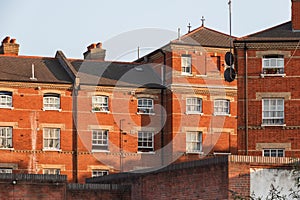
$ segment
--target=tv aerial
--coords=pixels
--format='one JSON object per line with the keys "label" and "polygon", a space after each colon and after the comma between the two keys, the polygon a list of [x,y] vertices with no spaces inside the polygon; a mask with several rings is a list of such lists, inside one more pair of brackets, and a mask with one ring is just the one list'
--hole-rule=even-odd
{"label": "tv aerial", "polygon": [[234,57],[232,51],[232,33],[231,16],[231,0],[229,0],[228,4],[229,6],[229,20],[230,38],[230,51],[225,53],[225,62],[228,67],[227,66],[224,72],[224,75],[225,81],[230,82],[232,82],[236,77],[236,73],[234,67],[233,68],[234,62]]}

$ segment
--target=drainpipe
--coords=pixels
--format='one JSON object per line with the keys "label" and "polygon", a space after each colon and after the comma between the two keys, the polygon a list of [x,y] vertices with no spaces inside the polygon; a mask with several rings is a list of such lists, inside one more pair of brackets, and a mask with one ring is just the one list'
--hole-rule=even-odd
{"label": "drainpipe", "polygon": [[[164,104],[164,98],[166,94],[166,53],[161,49],[159,49],[159,52],[163,55],[163,59],[162,74],[161,73],[162,81],[162,87],[160,96],[161,100],[161,164],[163,167],[164,163],[164,129],[164,121],[163,114],[164,114],[163,110],[164,106],[166,111],[166,104]],[[166,98],[165,99],[166,101]],[[166,117],[167,119],[167,116]]]}
{"label": "drainpipe", "polygon": [[245,41],[244,46],[244,55],[245,73],[245,78],[244,82],[245,86],[245,104],[244,103],[245,107],[245,154],[248,155],[248,60],[247,45]]}

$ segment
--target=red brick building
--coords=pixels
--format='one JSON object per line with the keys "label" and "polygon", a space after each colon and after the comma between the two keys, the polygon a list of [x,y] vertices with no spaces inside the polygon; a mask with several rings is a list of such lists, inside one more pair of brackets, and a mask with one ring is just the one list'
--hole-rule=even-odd
{"label": "red brick building", "polygon": [[[134,160],[144,160],[143,151],[153,151],[160,147],[159,134],[153,135],[159,131],[153,127],[141,129],[142,125],[148,123],[150,119],[155,122],[159,120],[160,115],[155,105],[160,103],[161,86],[159,86],[160,80],[153,72],[150,65],[141,66],[131,63],[104,62],[105,51],[99,46],[90,46],[83,60],[70,60],[65,57],[62,52],[58,51],[54,58],[26,56],[18,56],[19,45],[7,38],[2,42],[0,60],[0,131],[1,147],[0,168],[3,173],[62,174],[67,175],[69,182],[83,182],[86,177],[104,175],[130,169],[122,167],[128,156],[132,163],[128,166],[134,166]],[[125,152],[133,152],[125,157]]]}
{"label": "red brick building", "polygon": [[299,52],[300,28],[300,0],[292,0],[292,20],[283,24],[237,39],[234,43],[238,72],[238,153],[244,155],[249,155],[283,157],[300,157],[300,148],[299,143],[300,139],[299,102],[300,94],[298,86],[300,82],[298,66],[300,66]]}
{"label": "red brick building", "polygon": [[139,59],[138,62],[145,63],[153,63],[156,71],[163,73],[163,81],[166,88],[163,98],[167,114],[167,125],[163,128],[164,136],[163,140],[165,148],[164,154],[166,163],[179,159],[178,161],[184,161],[202,158],[208,155],[221,154],[235,154],[237,151],[237,133],[236,129],[237,103],[237,81],[230,82],[224,81],[224,70],[229,67],[224,62],[226,52],[230,51],[231,36],[224,34],[206,27],[202,23],[202,26],[172,41],[161,48]]}
{"label": "red brick building", "polygon": [[142,58],[135,63],[129,62],[105,62],[105,52],[101,43],[90,45],[84,55],[84,59],[69,59],[59,50],[54,57],[18,56],[19,44],[13,39],[5,38],[0,48],[0,120],[1,152],[0,165],[1,172],[33,174],[58,174],[67,175],[68,182],[84,182],[85,177],[100,176],[119,172],[162,167],[176,161],[185,161],[198,159],[215,154],[235,154],[237,147],[236,122],[236,81],[226,82],[223,76],[225,67],[224,58],[225,53],[230,50],[230,36],[202,26]]}

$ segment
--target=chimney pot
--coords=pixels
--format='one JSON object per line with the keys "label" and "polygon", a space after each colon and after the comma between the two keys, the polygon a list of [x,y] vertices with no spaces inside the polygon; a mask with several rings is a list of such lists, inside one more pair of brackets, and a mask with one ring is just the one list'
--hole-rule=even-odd
{"label": "chimney pot", "polygon": [[2,44],[5,43],[9,43],[10,39],[10,38],[11,37],[7,36],[3,39]]}
{"label": "chimney pot", "polygon": [[16,39],[12,39],[11,38],[10,43],[15,44],[16,43]]}
{"label": "chimney pot", "polygon": [[102,49],[102,43],[100,42],[98,43],[97,43],[96,47]]}

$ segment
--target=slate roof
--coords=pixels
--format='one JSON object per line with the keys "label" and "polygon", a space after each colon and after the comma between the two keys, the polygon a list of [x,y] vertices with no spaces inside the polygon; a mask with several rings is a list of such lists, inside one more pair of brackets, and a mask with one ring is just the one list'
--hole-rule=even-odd
{"label": "slate roof", "polygon": [[[141,65],[136,63],[95,61],[81,60],[68,59],[63,56],[64,62],[70,64],[66,67],[71,67],[76,76],[80,77],[80,84],[112,86],[143,87],[149,87],[160,88],[161,79],[159,77],[153,70],[151,65]],[[34,82],[64,84],[73,84],[74,81],[63,66],[58,58],[23,56],[16,56],[0,55],[0,81]],[[34,66],[34,73],[37,80],[30,79],[32,76],[32,63]]]}
{"label": "slate roof", "polygon": [[[206,47],[215,47],[226,48],[230,48],[230,35],[208,28],[204,26],[202,26],[184,35],[178,41],[178,39],[173,41],[173,43],[178,43],[183,42],[186,44],[196,45],[200,45]],[[237,37],[231,36],[232,40],[233,40]]]}
{"label": "slate roof", "polygon": [[117,62],[102,62],[83,60],[72,60],[71,63],[79,73],[77,74],[80,78],[80,83],[90,85],[97,85],[117,86],[115,85],[121,86],[140,87],[144,86],[149,87],[156,87],[154,88],[160,87],[161,80],[159,76],[154,72],[150,64],[143,64],[143,65],[135,63]]}
{"label": "slate roof", "polygon": [[[54,58],[42,57],[18,56],[0,55],[0,80],[5,81],[10,81],[33,82],[56,83],[72,83],[72,80],[60,64],[57,59]],[[30,77],[32,77],[32,64],[34,65],[34,69],[36,80],[31,80]]]}
{"label": "slate roof", "polygon": [[292,40],[299,40],[300,38],[300,32],[296,31],[293,31],[292,26],[292,22],[290,21],[267,29],[262,31],[245,36],[238,39],[237,38],[237,42],[240,41],[250,41],[248,40],[257,41],[269,41]]}

